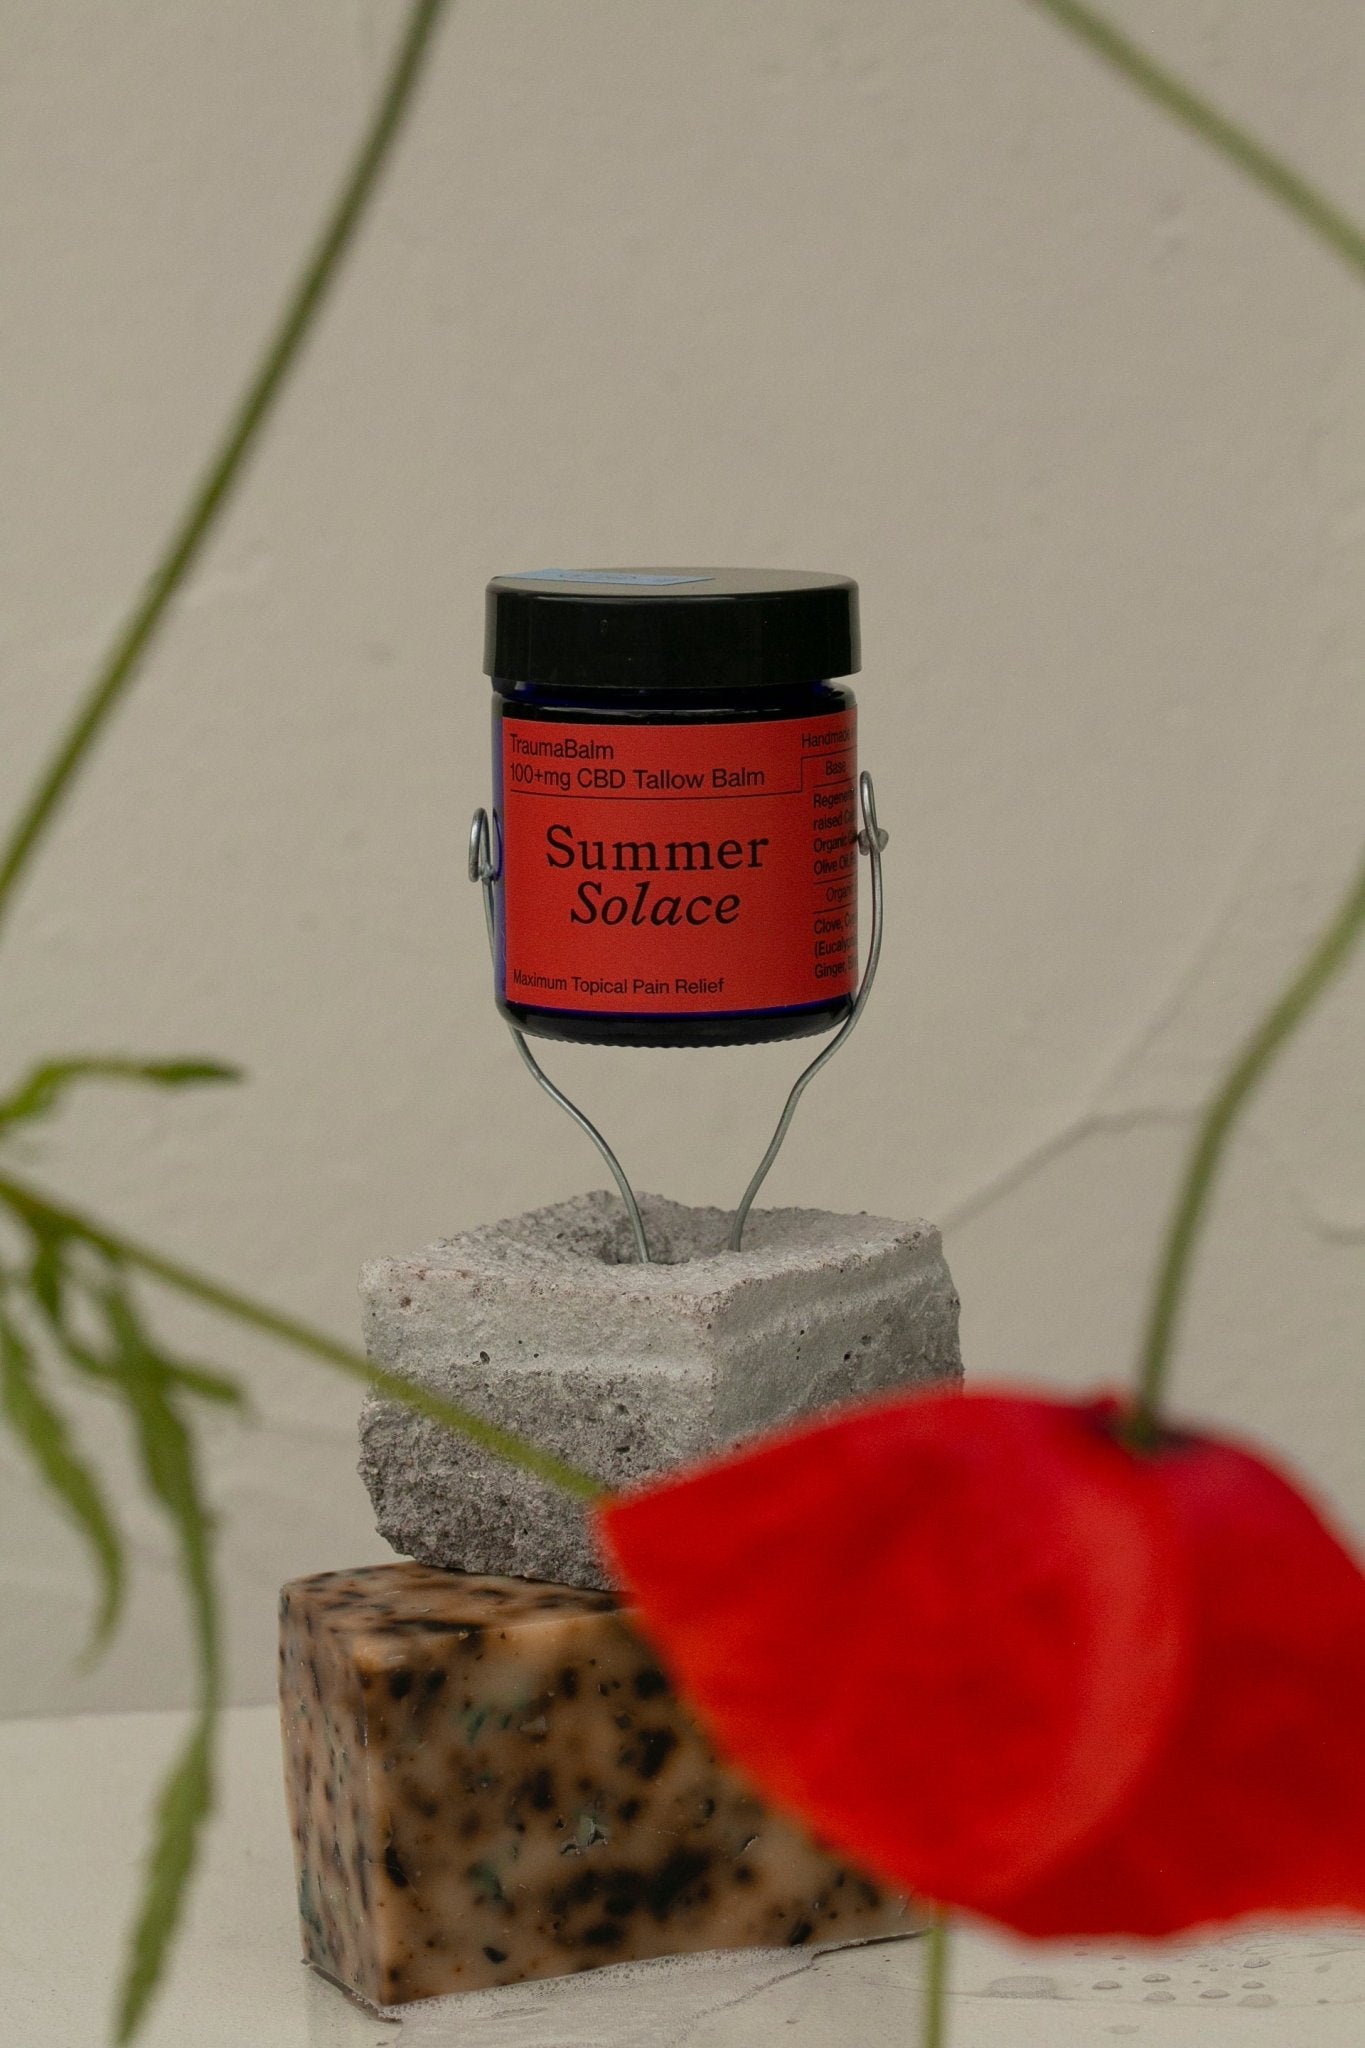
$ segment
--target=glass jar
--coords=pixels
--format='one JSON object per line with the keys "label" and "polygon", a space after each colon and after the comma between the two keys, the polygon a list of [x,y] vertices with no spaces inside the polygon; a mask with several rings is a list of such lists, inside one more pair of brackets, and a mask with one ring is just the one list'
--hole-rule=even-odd
{"label": "glass jar", "polygon": [[858,670],[857,586],[850,578],[801,572],[709,569],[547,570],[489,583],[485,667],[493,682],[496,999],[505,1016],[532,1035],[600,1044],[672,1046],[740,1044],[799,1037],[837,1027],[851,1013],[857,978],[856,702],[839,678]]}

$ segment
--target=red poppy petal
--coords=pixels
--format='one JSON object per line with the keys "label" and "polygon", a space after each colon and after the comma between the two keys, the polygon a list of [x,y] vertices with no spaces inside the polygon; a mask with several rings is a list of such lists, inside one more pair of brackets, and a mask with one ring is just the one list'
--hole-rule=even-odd
{"label": "red poppy petal", "polygon": [[1152,1462],[1185,1550],[1197,1631],[1186,1696],[1163,1745],[1114,1817],[1064,1866],[992,1910],[992,1916],[1031,1934],[1104,1933],[1156,1936],[1254,1912],[1365,1911],[1365,1577],[1332,1533],[1288,1481],[1254,1456],[1226,1444],[1197,1439],[1171,1448]]}
{"label": "red poppy petal", "polygon": [[1173,1710],[1184,1653],[1184,1615],[1168,1518],[1146,1467],[1113,1442],[1092,1411],[1038,1399],[958,1393],[904,1397],[842,1412],[601,1508],[598,1527],[651,1637],[724,1749],[768,1796],[800,1813],[830,1840],[908,1889],[941,1901],[985,1907],[998,1889],[1023,1883],[1092,1830],[1144,1768]]}

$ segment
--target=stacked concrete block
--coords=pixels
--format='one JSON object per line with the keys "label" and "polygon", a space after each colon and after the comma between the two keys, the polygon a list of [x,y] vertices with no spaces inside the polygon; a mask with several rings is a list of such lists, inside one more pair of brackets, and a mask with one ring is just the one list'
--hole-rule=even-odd
{"label": "stacked concrete block", "polygon": [[[796,1208],[755,1212],[741,1254],[727,1250],[730,1215],[647,1196],[641,1202],[654,1263],[638,1263],[620,1201],[592,1194],[469,1231],[414,1255],[375,1261],[362,1274],[367,1348],[374,1362],[553,1449],[617,1488],[780,1423],[880,1389],[960,1379],[958,1300],[933,1226]],[[361,1414],[361,1468],[382,1533],[399,1552],[429,1565],[598,1587],[608,1584],[576,1503],[393,1402],[370,1398]]]}

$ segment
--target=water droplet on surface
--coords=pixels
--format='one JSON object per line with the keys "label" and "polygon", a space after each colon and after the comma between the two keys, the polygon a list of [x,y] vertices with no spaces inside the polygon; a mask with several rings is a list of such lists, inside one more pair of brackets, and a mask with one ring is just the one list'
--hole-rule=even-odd
{"label": "water droplet on surface", "polygon": [[1055,1998],[1059,1995],[1056,1980],[1049,1976],[1025,1974],[1000,1977],[987,1984],[985,1996],[1011,1998]]}
{"label": "water droplet on surface", "polygon": [[1243,1996],[1238,2002],[1241,2007],[1266,2008],[1274,2006],[1276,2002],[1272,1995],[1262,1992],[1258,1992]]}
{"label": "water droplet on surface", "polygon": [[1164,1984],[1170,1981],[1169,1975],[1161,1973],[1151,1973],[1143,1977],[1142,1982],[1152,1984]]}

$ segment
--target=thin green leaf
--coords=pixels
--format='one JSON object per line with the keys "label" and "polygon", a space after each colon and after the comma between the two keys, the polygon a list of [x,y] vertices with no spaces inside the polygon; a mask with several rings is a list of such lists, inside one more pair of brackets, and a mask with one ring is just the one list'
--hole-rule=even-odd
{"label": "thin green leaf", "polygon": [[249,1406],[245,1388],[229,1376],[162,1354],[161,1363],[169,1381],[199,1398],[243,1412]]}
{"label": "thin green leaf", "polygon": [[[46,1324],[51,1341],[65,1362],[108,1392],[112,1384],[116,1393],[120,1372],[118,1365],[102,1356],[78,1329],[72,1315],[72,1296],[78,1292],[90,1295],[90,1284],[78,1282],[67,1264],[67,1250],[71,1237],[41,1228],[35,1219],[24,1217],[33,1229],[38,1245],[26,1276],[32,1305]],[[102,1292],[94,1303],[100,1316],[104,1316]]]}
{"label": "thin green leaf", "polygon": [[28,1275],[30,1292],[44,1317],[59,1335],[65,1323],[67,1280],[65,1260],[66,1238],[60,1233],[35,1229],[34,1234],[35,1248]]}
{"label": "thin green leaf", "polygon": [[41,1388],[34,1356],[10,1318],[0,1312],[0,1384],[4,1413],[16,1438],[50,1492],[57,1498],[87,1542],[100,1584],[100,1603],[86,1655],[92,1658],[109,1640],[121,1612],[125,1587],[123,1545],[94,1472],[75,1447],[68,1421]]}
{"label": "thin green leaf", "polygon": [[[244,1413],[248,1406],[246,1391],[231,1378],[155,1353],[155,1361],[167,1387],[178,1388],[198,1398]],[[67,1327],[59,1338],[64,1357],[84,1375],[97,1381],[105,1390],[126,1396],[125,1372],[122,1363],[104,1356],[75,1337]]]}
{"label": "thin green leaf", "polygon": [[1318,189],[1294,166],[1133,40],[1116,23],[1083,0],[1031,0],[1035,5],[1124,77],[1127,83],[1201,140],[1283,208],[1358,275],[1365,275],[1365,229]]}
{"label": "thin green leaf", "polygon": [[51,1114],[62,1102],[73,1085],[92,1079],[131,1081],[166,1088],[242,1080],[242,1070],[213,1059],[186,1057],[167,1060],[143,1060],[121,1055],[79,1055],[40,1064],[31,1071],[9,1097],[0,1099],[0,1130]]}
{"label": "thin green leaf", "polygon": [[1154,1281],[1139,1360],[1135,1426],[1139,1438],[1150,1439],[1158,1428],[1159,1411],[1196,1250],[1232,1132],[1268,1070],[1346,964],[1365,933],[1365,866],[1363,862],[1347,891],[1299,967],[1237,1051],[1201,1112],[1179,1182]]}
{"label": "thin green leaf", "polygon": [[[120,1379],[120,1364],[102,1357],[76,1334],[69,1313],[69,1299],[74,1283],[64,1263],[64,1240],[42,1236],[26,1277],[34,1301],[50,1328],[53,1339],[68,1363],[105,1386]],[[143,1345],[154,1354],[168,1382],[201,1399],[245,1413],[249,1404],[245,1389],[235,1379],[198,1364],[175,1357],[153,1344],[139,1325]],[[103,1297],[97,1304],[103,1313]]]}
{"label": "thin green leaf", "polygon": [[134,682],[174,600],[201,555],[224,512],[325,303],[364,218],[396,140],[403,130],[446,0],[413,0],[386,82],[335,201],[287,299],[278,327],[269,339],[202,478],[194,488],[161,557],[78,706],[74,718],[0,848],[0,926],[42,840],[53,823],[93,745]]}
{"label": "thin green leaf", "polygon": [[202,1695],[206,1708],[216,1697],[218,1666],[216,1594],[212,1574],[212,1520],[201,1498],[194,1438],[174,1405],[175,1379],[146,1336],[130,1300],[119,1285],[111,1284],[102,1299],[114,1350],[113,1367],[130,1410],[145,1479],[175,1528],[199,1652]]}
{"label": "thin green leaf", "polygon": [[112,1364],[134,1424],[144,1475],[175,1529],[198,1653],[201,1715],[184,1754],[165,1785],[158,1807],[154,1837],[118,2008],[117,2041],[128,2042],[139,2025],[161,1975],[181,1915],[204,1824],[213,1803],[211,1756],[219,1709],[220,1659],[212,1550],[212,1520],[201,1496],[193,1437],[175,1408],[176,1378],[145,1335],[131,1301],[115,1277],[100,1298],[114,1352]]}
{"label": "thin green leaf", "polygon": [[138,2029],[164,1968],[171,1944],[183,1912],[189,1882],[199,1853],[203,1828],[214,1804],[213,1755],[216,1710],[206,1707],[201,1713],[186,1746],[162,1788],[156,1810],[153,1835],[139,1907],[118,2000],[115,2040],[126,2044]]}
{"label": "thin green leaf", "polygon": [[[243,1392],[232,1380],[162,1355],[151,1340],[121,1282],[117,1262],[109,1262],[110,1279],[91,1299],[108,1332],[107,1354],[77,1338],[65,1313],[67,1284],[60,1232],[40,1232],[38,1258],[44,1259],[43,1309],[67,1360],[117,1394],[130,1414],[146,1481],[175,1528],[198,1654],[201,1706],[197,1724],[158,1801],[145,1878],[119,1996],[115,2038],[128,2042],[140,2025],[164,1968],[178,1927],[213,1796],[211,1757],[219,1709],[220,1655],[212,1554],[212,1521],[200,1494],[194,1439],[174,1403],[180,1394],[240,1405]],[[11,1382],[16,1380],[20,1397],[33,1393],[31,1363],[17,1333],[3,1320],[6,1403],[12,1408]]]}

